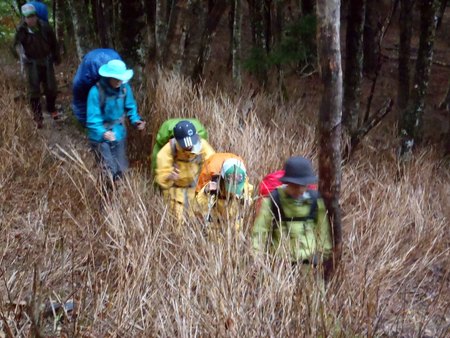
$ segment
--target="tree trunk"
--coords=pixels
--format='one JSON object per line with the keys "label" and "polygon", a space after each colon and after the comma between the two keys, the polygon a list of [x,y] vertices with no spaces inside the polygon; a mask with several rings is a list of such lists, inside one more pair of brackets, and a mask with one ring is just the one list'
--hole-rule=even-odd
{"label": "tree trunk", "polygon": [[365,74],[373,74],[377,67],[378,60],[378,56],[380,52],[379,47],[379,41],[381,32],[381,28],[382,24],[379,15],[379,11],[378,6],[380,6],[379,0],[367,0],[366,5],[366,9],[363,42],[364,40],[364,61],[363,66]]}
{"label": "tree trunk", "polygon": [[411,95],[411,101],[407,109],[403,112],[400,127],[401,144],[400,157],[411,154],[413,148],[416,144],[420,144],[422,138],[423,124],[423,114],[425,103],[425,98],[427,90],[433,55],[433,47],[436,29],[437,18],[436,16],[439,0],[420,1],[421,21],[420,40],[412,92]]}
{"label": "tree trunk", "polygon": [[450,155],[450,82],[449,80],[449,85],[448,87],[446,96],[440,105],[441,110],[442,109],[444,109],[447,111],[448,121],[448,126],[446,139],[445,152],[446,155]]}
{"label": "tree trunk", "polygon": [[265,60],[267,56],[267,38],[265,34],[264,14],[265,10],[265,0],[248,0],[249,8],[249,12],[252,35],[253,48],[254,54],[254,58],[259,58],[259,60],[254,60],[258,65],[255,72],[256,77],[261,86],[266,86],[268,78],[267,75],[267,65]]}
{"label": "tree trunk", "polygon": [[216,31],[218,25],[228,5],[227,1],[217,0],[207,14],[205,27],[203,31],[200,44],[200,48],[193,71],[192,78],[197,82],[202,78],[205,64],[208,61],[210,53],[210,47],[211,41]]}
{"label": "tree trunk", "polygon": [[265,48],[267,53],[269,53],[271,49],[272,43],[273,45],[272,20],[272,0],[265,0],[264,3],[262,15],[263,15],[263,19],[265,42]]}
{"label": "tree trunk", "polygon": [[301,7],[302,15],[306,15],[313,14],[315,13],[314,8],[315,4],[315,0],[301,0]]}
{"label": "tree trunk", "polygon": [[241,38],[242,16],[242,5],[241,0],[234,0],[233,17],[232,47],[232,76],[234,88],[235,93],[239,93],[241,89],[242,85],[241,68]]}
{"label": "tree trunk", "polygon": [[350,136],[354,136],[358,129],[358,122],[360,106],[361,87],[363,63],[363,35],[365,16],[365,0],[349,0],[346,40],[346,56],[344,84],[343,122]]}
{"label": "tree trunk", "polygon": [[61,54],[64,55],[66,54],[65,27],[64,24],[65,22],[68,26],[71,23],[64,19],[68,16],[66,16],[66,10],[64,6],[64,0],[56,0],[55,3],[55,11],[56,27],[55,31],[59,45]]}
{"label": "tree trunk", "polygon": [[[198,5],[198,0],[196,1],[181,0],[174,3],[170,11],[169,25],[167,34],[165,52],[162,59],[166,67],[170,67],[176,71],[182,73],[185,71],[185,65],[182,64],[186,58],[187,50],[189,46],[189,35],[194,33],[190,29],[191,22],[197,18],[193,18],[191,13],[192,9]],[[196,22],[203,27],[203,23]]]}
{"label": "tree trunk", "polygon": [[[284,2],[281,0],[276,0],[275,5],[275,13],[273,34],[274,38],[274,45],[280,45],[282,40],[282,36],[284,27],[284,20],[285,16],[284,7]],[[288,95],[287,90],[284,83],[284,72],[283,68],[281,64],[277,64],[277,81],[279,97],[283,100],[287,99]]]}
{"label": "tree trunk", "polygon": [[145,63],[147,50],[147,46],[145,42],[144,35],[146,25],[145,18],[146,17],[142,1],[140,0],[121,0],[121,18],[120,22],[121,30],[121,43],[122,47],[121,54],[125,61],[130,67],[134,67],[138,65],[143,66]]}
{"label": "tree trunk", "polygon": [[398,65],[398,89],[397,104],[400,111],[405,110],[408,104],[410,87],[410,49],[412,33],[412,13],[414,2],[414,0],[401,0],[400,3],[401,6],[399,19],[400,37],[400,41]]}
{"label": "tree trunk", "polygon": [[169,8],[168,2],[172,2],[167,0],[157,0],[155,7],[155,35],[156,55],[157,63],[162,65],[164,58],[165,54],[168,30],[169,13],[171,12],[171,5]]}
{"label": "tree trunk", "polygon": [[442,21],[446,8],[448,0],[441,0],[441,3],[438,12],[437,17],[438,15],[437,22],[437,28],[436,28],[438,31],[441,25]]}
{"label": "tree trunk", "polygon": [[342,238],[341,225],[341,209],[339,204],[341,181],[341,129],[342,107],[342,77],[340,43],[340,0],[317,0],[317,27],[318,55],[323,86],[322,99],[319,112],[318,133],[317,137],[320,145],[319,154],[319,189],[325,202],[332,226],[335,249],[335,257],[338,262],[340,255]]}
{"label": "tree trunk", "polygon": [[82,1],[72,0],[68,0],[68,6],[72,15],[72,19],[74,30],[75,39],[77,55],[80,62],[83,56],[93,48],[94,44],[94,37],[92,33],[93,31],[89,23],[89,16],[85,14],[87,11],[85,5]]}
{"label": "tree trunk", "polygon": [[113,46],[110,27],[111,26],[112,18],[111,12],[109,9],[112,5],[111,0],[94,0],[93,13],[95,20],[95,25],[97,33],[98,39],[102,48],[110,48]]}
{"label": "tree trunk", "polygon": [[156,62],[157,58],[156,53],[156,2],[152,0],[153,1],[145,1],[144,6],[145,4],[145,11],[147,15],[147,33],[148,55],[147,59],[153,62]]}

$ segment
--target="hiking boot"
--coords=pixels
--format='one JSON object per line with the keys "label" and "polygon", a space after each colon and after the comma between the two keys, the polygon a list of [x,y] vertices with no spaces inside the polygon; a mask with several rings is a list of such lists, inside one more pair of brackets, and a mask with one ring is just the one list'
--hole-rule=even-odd
{"label": "hiking boot", "polygon": [[36,121],[36,125],[37,129],[43,129],[43,121]]}

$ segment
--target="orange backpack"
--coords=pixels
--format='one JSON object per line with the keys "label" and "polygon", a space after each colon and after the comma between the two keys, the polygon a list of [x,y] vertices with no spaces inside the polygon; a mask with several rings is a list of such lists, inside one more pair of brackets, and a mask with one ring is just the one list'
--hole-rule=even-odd
{"label": "orange backpack", "polygon": [[199,192],[206,184],[212,180],[214,176],[219,176],[223,165],[225,160],[232,158],[236,159],[244,163],[241,157],[231,153],[215,153],[206,160],[203,165],[201,171],[199,175],[198,182],[196,188],[196,192]]}

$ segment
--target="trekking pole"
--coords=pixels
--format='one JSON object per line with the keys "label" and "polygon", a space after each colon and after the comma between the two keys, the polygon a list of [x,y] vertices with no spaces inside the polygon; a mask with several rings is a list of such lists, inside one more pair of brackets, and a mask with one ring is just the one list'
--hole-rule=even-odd
{"label": "trekking pole", "polygon": [[[210,195],[208,199],[208,211],[205,217],[205,220],[206,224],[211,221],[211,215],[212,209],[214,206],[216,202],[216,197],[218,193],[218,187],[217,185],[217,189],[214,191],[210,191],[209,194]],[[218,185],[218,180],[219,182],[220,175],[213,175],[211,179],[211,182],[215,182]]]}

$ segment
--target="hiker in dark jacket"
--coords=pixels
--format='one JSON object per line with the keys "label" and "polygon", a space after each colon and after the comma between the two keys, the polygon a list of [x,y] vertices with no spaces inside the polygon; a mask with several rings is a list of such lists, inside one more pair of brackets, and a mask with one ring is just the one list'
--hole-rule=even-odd
{"label": "hiker in dark jacket", "polygon": [[43,84],[47,110],[54,120],[58,119],[58,114],[55,105],[57,94],[57,86],[53,64],[60,64],[60,57],[58,44],[55,34],[48,23],[38,19],[35,7],[31,4],[26,4],[21,7],[21,11],[24,18],[22,22],[17,29],[14,42],[14,47],[22,45],[24,53],[24,60],[28,81],[28,93],[32,110],[36,124],[39,129],[43,127],[43,118],[40,100],[41,90],[40,86]]}
{"label": "hiker in dark jacket", "polygon": [[310,161],[303,157],[292,157],[285,163],[285,174],[280,180],[284,185],[276,189],[267,197],[263,201],[252,230],[252,240],[254,249],[258,251],[265,251],[267,240],[270,253],[283,253],[282,247],[286,249],[292,263],[297,264],[316,265],[329,258],[331,254],[332,246],[331,233],[324,203],[316,191],[307,190],[308,185],[317,182],[317,178],[314,173]]}

